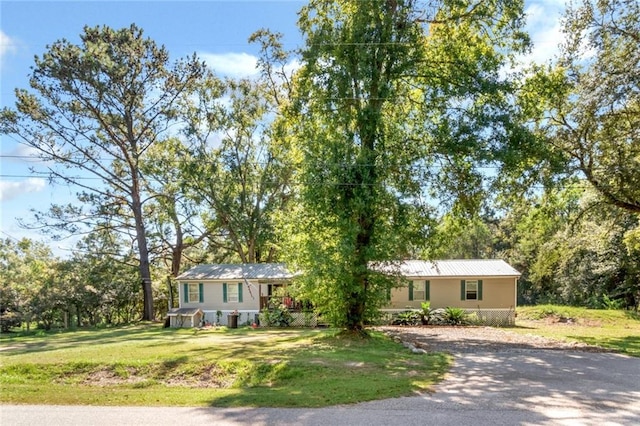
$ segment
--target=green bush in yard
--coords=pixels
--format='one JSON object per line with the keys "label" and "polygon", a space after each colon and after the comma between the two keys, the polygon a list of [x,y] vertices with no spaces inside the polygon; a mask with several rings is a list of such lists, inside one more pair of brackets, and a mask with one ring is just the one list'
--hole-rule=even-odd
{"label": "green bush in yard", "polygon": [[264,318],[266,319],[266,326],[277,327],[288,327],[292,323],[293,319],[292,315],[286,307],[280,306],[281,307],[271,308],[265,312]]}
{"label": "green bush in yard", "polygon": [[444,317],[445,323],[451,325],[464,325],[468,323],[468,316],[466,312],[461,308],[451,307],[447,307],[445,310]]}
{"label": "green bush in yard", "polygon": [[430,306],[430,302],[422,302],[421,305],[422,310],[421,315],[421,321],[423,325],[441,324],[444,322],[443,313],[443,309],[432,309]]}
{"label": "green bush in yard", "polygon": [[392,321],[392,325],[417,325],[421,323],[421,318],[422,316],[420,312],[408,310],[397,314],[397,315]]}

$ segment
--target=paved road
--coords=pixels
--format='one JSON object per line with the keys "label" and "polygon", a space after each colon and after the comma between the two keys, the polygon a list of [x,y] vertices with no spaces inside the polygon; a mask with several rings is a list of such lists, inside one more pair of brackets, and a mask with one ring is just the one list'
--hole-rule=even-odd
{"label": "paved road", "polygon": [[66,425],[151,425],[156,426],[186,424],[245,425],[400,425],[404,426],[437,424],[442,426],[471,424],[490,425],[640,425],[640,359],[609,353],[572,352],[551,350],[523,350],[457,354],[455,365],[445,380],[436,387],[433,394],[319,409],[179,408],[44,406],[0,406],[0,422],[1,426]]}

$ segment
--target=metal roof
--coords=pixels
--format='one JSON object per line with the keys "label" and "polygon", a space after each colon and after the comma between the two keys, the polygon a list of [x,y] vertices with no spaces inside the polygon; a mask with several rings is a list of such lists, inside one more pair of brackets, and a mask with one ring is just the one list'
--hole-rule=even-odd
{"label": "metal roof", "polygon": [[381,269],[386,272],[397,273],[406,277],[474,277],[491,276],[518,277],[522,274],[503,260],[493,259],[489,260],[471,259],[461,259],[459,260],[436,260],[432,261],[414,260],[408,260],[396,263],[390,262],[384,265]]}
{"label": "metal roof", "polygon": [[261,263],[259,264],[205,264],[196,266],[181,274],[175,279],[180,280],[236,280],[241,279],[256,280],[263,279],[267,280],[272,279],[290,279],[295,276],[281,263]]}

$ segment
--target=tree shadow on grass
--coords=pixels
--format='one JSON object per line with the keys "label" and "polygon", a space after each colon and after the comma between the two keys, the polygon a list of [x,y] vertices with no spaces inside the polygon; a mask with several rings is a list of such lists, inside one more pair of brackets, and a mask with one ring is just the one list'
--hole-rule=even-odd
{"label": "tree shadow on grass", "polygon": [[[368,365],[364,362],[353,362],[353,366],[336,365],[330,360],[325,366],[320,358],[318,363],[308,362],[305,367],[298,362],[271,375],[272,383],[265,382],[252,386],[244,386],[229,393],[219,395],[209,401],[211,407],[284,407],[289,408],[302,407],[323,407],[335,405],[353,404],[385,398],[401,397],[411,395],[426,394],[428,390],[427,385],[439,382],[443,379],[450,366],[450,359],[442,354],[431,354],[428,363],[430,369],[418,367],[420,356],[412,356],[411,366],[392,355],[386,365]],[[278,364],[284,366],[287,362]]]}
{"label": "tree shadow on grass", "polygon": [[141,324],[137,325],[100,329],[87,329],[56,331],[24,336],[12,336],[3,338],[0,342],[3,356],[14,356],[28,353],[52,351],[84,345],[103,345],[128,341],[146,341],[161,338],[169,338],[179,335],[177,329],[163,329],[161,324]]}
{"label": "tree shadow on grass", "polygon": [[[640,416],[640,391],[637,386],[636,378],[640,360],[611,353],[593,353],[570,351],[531,350],[524,352],[506,352],[458,353],[455,365],[444,381],[435,386],[435,392],[425,395],[321,408],[235,408],[197,409],[215,422],[230,422],[260,424],[449,424],[457,423],[480,424],[584,424],[614,423],[619,424],[635,424]],[[305,404],[305,392],[296,393],[295,389],[276,389],[275,392],[286,392],[285,397],[293,399],[300,404]],[[228,396],[221,400],[212,401],[212,405],[224,404],[232,407],[242,405],[239,396]]]}

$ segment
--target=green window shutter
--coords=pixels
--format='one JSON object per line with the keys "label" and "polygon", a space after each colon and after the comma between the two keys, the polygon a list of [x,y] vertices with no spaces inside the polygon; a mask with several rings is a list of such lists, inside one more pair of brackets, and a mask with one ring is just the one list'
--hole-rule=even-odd
{"label": "green window shutter", "polygon": [[225,283],[223,283],[223,303],[227,303],[227,284]]}
{"label": "green window shutter", "polygon": [[427,280],[425,282],[425,300],[428,301],[430,300],[430,282],[431,281]]}
{"label": "green window shutter", "polygon": [[243,302],[243,291],[242,283],[238,283],[238,302],[241,303]]}
{"label": "green window shutter", "polygon": [[413,283],[412,280],[409,284],[409,301],[413,301],[414,300],[413,289]]}
{"label": "green window shutter", "polygon": [[483,284],[482,280],[478,280],[478,300],[482,300],[483,290],[482,284]]}
{"label": "green window shutter", "polygon": [[390,301],[391,299],[391,287],[387,287],[386,291],[387,301]]}
{"label": "green window shutter", "polygon": [[183,285],[183,299],[184,303],[188,303],[189,299],[188,292],[188,285],[189,284],[185,283]]}
{"label": "green window shutter", "polygon": [[461,280],[461,300],[465,300],[466,299],[465,284],[465,280]]}
{"label": "green window shutter", "polygon": [[203,289],[203,283],[199,283],[199,302],[202,303],[204,302]]}

